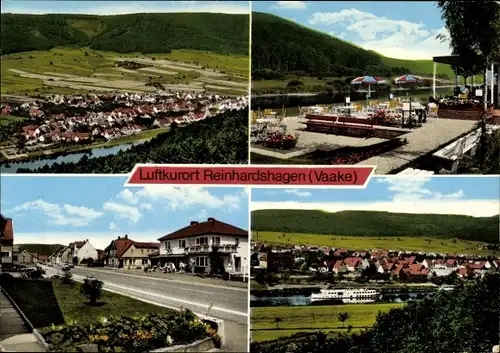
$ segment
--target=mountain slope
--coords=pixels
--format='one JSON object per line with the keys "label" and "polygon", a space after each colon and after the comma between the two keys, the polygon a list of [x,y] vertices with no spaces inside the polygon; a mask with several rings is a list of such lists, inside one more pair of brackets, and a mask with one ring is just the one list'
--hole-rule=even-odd
{"label": "mountain slope", "polygon": [[333,213],[311,210],[258,210],[252,212],[252,231],[266,231],[332,235],[359,236],[383,236],[390,237],[423,236],[437,238],[456,238],[466,240],[498,243],[499,225],[497,216],[480,218],[458,215],[416,214],[364,211],[345,211]]}
{"label": "mountain slope", "polygon": [[205,50],[223,54],[234,54],[247,55],[249,47],[249,16],[207,13],[144,13],[135,14],[108,16],[61,14],[41,15],[1,14],[1,32],[2,40],[1,55],[34,50],[46,50],[58,46],[74,46],[79,47],[88,46],[93,49],[126,53],[136,52],[147,53],[167,53],[175,49]]}
{"label": "mountain slope", "polygon": [[[378,75],[385,77],[408,73],[425,75],[432,75],[433,66],[431,60],[420,60],[416,61],[387,58],[373,51],[363,49],[353,44],[339,39],[332,36],[300,25],[296,23],[271,14],[254,12],[252,16],[252,73],[255,78],[269,78],[269,72],[276,73],[276,78],[281,74],[291,74],[329,77],[358,76],[363,74]],[[453,72],[448,65],[439,64],[437,70],[439,75],[453,77]]]}
{"label": "mountain slope", "polygon": [[64,245],[58,244],[35,244],[31,243],[33,244],[18,244],[20,251],[25,250],[29,252],[30,253],[37,253],[41,255],[51,255],[61,247]]}

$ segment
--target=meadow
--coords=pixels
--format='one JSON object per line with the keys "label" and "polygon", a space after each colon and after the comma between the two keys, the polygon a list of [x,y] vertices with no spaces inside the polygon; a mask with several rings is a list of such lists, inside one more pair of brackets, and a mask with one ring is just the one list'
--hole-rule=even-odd
{"label": "meadow", "polygon": [[[37,95],[66,94],[83,94],[91,92],[124,91],[155,92],[153,85],[162,84],[166,90],[209,91],[224,94],[242,95],[248,91],[249,69],[249,57],[235,54],[227,55],[197,50],[175,50],[167,54],[118,53],[107,51],[101,51],[84,48],[57,47],[50,50],[24,52],[2,56],[1,81],[1,94],[32,96]],[[116,66],[119,60],[141,61],[146,63],[148,67],[132,70]]]}
{"label": "meadow", "polygon": [[[390,304],[354,304],[323,306],[295,306],[261,307],[251,308],[251,333],[252,341],[258,342],[277,339],[283,337],[289,336],[301,332],[315,332],[319,331],[332,332],[346,332],[350,325],[352,328],[352,333],[374,325],[378,312],[386,312],[393,308],[400,308],[406,304],[392,303]],[[338,317],[338,313],[348,313],[350,317],[342,324]]]}
{"label": "meadow", "polygon": [[257,232],[252,232],[252,239],[257,242],[269,244],[304,245],[324,246],[336,248],[346,248],[355,250],[376,249],[390,249],[420,251],[446,253],[451,254],[458,253],[498,256],[499,251],[483,250],[479,248],[483,243],[479,242],[452,238],[453,239],[441,239],[425,237],[383,237],[379,236],[375,237],[359,236],[336,236],[312,234],[274,232],[259,231]]}

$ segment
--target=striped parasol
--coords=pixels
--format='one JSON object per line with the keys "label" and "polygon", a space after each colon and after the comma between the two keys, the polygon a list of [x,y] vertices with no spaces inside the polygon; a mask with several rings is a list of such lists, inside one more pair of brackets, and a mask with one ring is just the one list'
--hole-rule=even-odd
{"label": "striped parasol", "polygon": [[396,83],[394,84],[404,84],[417,83],[419,80],[415,77],[412,75],[408,74],[406,75],[405,75],[395,78],[394,82]]}

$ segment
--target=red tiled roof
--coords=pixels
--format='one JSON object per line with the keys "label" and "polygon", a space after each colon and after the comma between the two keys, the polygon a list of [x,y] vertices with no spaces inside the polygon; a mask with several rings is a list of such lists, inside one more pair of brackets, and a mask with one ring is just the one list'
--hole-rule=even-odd
{"label": "red tiled roof", "polygon": [[178,230],[170,234],[164,236],[158,239],[160,241],[164,240],[168,240],[179,239],[194,236],[213,234],[227,235],[231,236],[242,237],[248,237],[248,231],[242,229],[226,223],[217,220],[213,218],[208,218],[207,222],[193,222],[188,226]]}
{"label": "red tiled roof", "polygon": [[2,234],[2,240],[5,241],[13,241],[14,239],[13,227],[12,220],[11,218],[7,218],[0,214],[0,231]]}
{"label": "red tiled roof", "polygon": [[137,242],[133,241],[133,245],[134,244],[136,248],[140,248],[155,249],[159,249],[160,245],[160,243],[146,242]]}

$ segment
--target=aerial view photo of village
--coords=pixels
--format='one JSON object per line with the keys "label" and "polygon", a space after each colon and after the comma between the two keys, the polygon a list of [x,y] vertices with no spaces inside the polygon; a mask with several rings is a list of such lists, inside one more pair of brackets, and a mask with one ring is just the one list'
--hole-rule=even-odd
{"label": "aerial view photo of village", "polygon": [[500,149],[500,3],[496,1],[375,2],[355,2],[261,1],[252,3],[252,39],[251,159],[252,164],[377,165],[376,174],[432,175],[437,174],[498,174]]}
{"label": "aerial view photo of village", "polygon": [[373,177],[365,190],[312,189],[252,189],[251,200],[251,336],[251,352],[297,353],[316,352],[350,353],[497,352],[499,348],[500,284],[499,199],[500,187],[498,177],[419,177]]}
{"label": "aerial view photo of village", "polygon": [[247,189],[243,188],[210,188],[158,186],[138,188],[123,188],[125,177],[78,177],[22,176],[1,177],[2,201],[0,219],[1,250],[0,297],[0,352],[147,352],[151,351],[248,352],[249,209]]}
{"label": "aerial view photo of village", "polygon": [[229,164],[248,163],[248,103],[250,62],[249,55],[249,2],[196,2],[86,1],[2,1],[1,34],[0,170],[5,173],[128,173],[136,163],[156,163],[197,164],[206,163]]}

